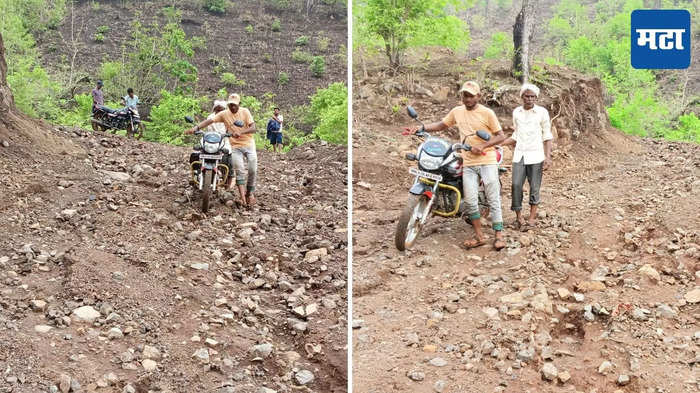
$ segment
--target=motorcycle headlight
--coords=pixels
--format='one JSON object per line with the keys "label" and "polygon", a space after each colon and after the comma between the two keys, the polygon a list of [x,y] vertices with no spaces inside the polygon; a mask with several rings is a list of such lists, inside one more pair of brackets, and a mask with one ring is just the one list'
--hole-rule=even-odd
{"label": "motorcycle headlight", "polygon": [[419,164],[420,166],[427,170],[434,170],[438,169],[443,160],[441,157],[435,157],[424,153],[420,155]]}
{"label": "motorcycle headlight", "polygon": [[219,148],[219,144],[204,142],[204,148],[205,152],[212,154],[217,152]]}

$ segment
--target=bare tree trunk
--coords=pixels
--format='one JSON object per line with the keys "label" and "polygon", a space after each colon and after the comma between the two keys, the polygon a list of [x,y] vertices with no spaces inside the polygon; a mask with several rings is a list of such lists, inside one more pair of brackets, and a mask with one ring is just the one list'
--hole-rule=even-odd
{"label": "bare tree trunk", "polygon": [[522,8],[517,16],[513,29],[514,55],[513,58],[513,76],[519,79],[521,82],[526,83],[529,81],[530,61],[531,61],[530,46],[534,24],[534,20],[535,0],[523,0]]}
{"label": "bare tree trunk", "polygon": [[312,11],[316,4],[316,1],[318,0],[305,0],[305,6],[307,19],[310,15]]}
{"label": "bare tree trunk", "polygon": [[14,110],[14,103],[12,94],[10,89],[6,82],[7,72],[7,66],[4,55],[4,45],[2,37],[2,34],[0,34],[0,114],[0,118],[5,119],[7,113]]}

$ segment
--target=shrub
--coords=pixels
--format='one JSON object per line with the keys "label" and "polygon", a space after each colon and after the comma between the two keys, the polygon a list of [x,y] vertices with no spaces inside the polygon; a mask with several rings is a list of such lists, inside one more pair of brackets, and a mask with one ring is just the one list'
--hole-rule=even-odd
{"label": "shrub", "polygon": [[247,33],[252,33],[254,30],[253,26],[251,25],[247,25],[245,29]]}
{"label": "shrub", "polygon": [[497,32],[492,35],[489,44],[484,53],[483,57],[488,59],[503,58],[511,58],[513,54],[514,48],[512,40],[510,36],[503,32]]}
{"label": "shrub", "polygon": [[230,87],[237,86],[244,86],[246,85],[245,81],[238,79],[235,75],[235,74],[228,72],[226,72],[221,75],[221,81],[226,85]]}
{"label": "shrub", "polygon": [[277,10],[285,10],[290,8],[292,4],[290,0],[267,0],[266,2],[273,8]]}
{"label": "shrub", "polygon": [[307,45],[309,41],[309,37],[307,36],[299,36],[295,41],[295,45],[298,46],[305,46]]}
{"label": "shrub", "polygon": [[271,26],[271,30],[274,32],[279,32],[281,29],[281,23],[279,19],[280,18],[275,18],[272,23]]}
{"label": "shrub", "polygon": [[191,116],[197,114],[202,114],[201,105],[204,100],[209,101],[206,97],[198,99],[182,95],[171,93],[162,89],[160,102],[150,110],[150,121],[146,122],[147,124],[145,139],[152,141],[182,145],[185,143],[184,131],[192,126],[184,121],[184,116]]}
{"label": "shrub", "polygon": [[311,63],[313,59],[313,55],[309,52],[303,51],[299,48],[296,48],[294,52],[292,54],[292,60],[296,63]]}
{"label": "shrub", "polygon": [[678,121],[678,128],[668,131],[664,136],[669,139],[673,140],[690,141],[697,143],[700,143],[700,120],[693,112],[686,115],[679,116]]}
{"label": "shrub", "polygon": [[95,33],[94,37],[94,41],[100,43],[104,42],[104,34],[100,33]]}
{"label": "shrub", "polygon": [[318,51],[324,52],[328,49],[330,42],[330,38],[328,37],[322,36],[318,36],[316,42]]}
{"label": "shrub", "polygon": [[347,86],[339,82],[331,84],[327,89],[319,89],[311,98],[311,105],[307,119],[314,127],[313,133],[321,139],[331,143],[343,144],[347,144],[347,123],[348,119],[347,104],[348,104],[347,97],[348,93]]}
{"label": "shrub", "polygon": [[105,34],[105,33],[109,32],[110,28],[109,26],[101,25],[103,26],[99,26],[96,31],[99,33]]}
{"label": "shrub", "polygon": [[210,12],[220,14],[222,14],[226,12],[228,5],[228,0],[205,0],[204,4],[204,8]]}
{"label": "shrub", "polygon": [[325,73],[325,60],[323,56],[314,56],[312,60],[312,62],[309,68],[314,76],[318,78],[322,77]]}
{"label": "shrub", "polygon": [[92,115],[92,96],[89,94],[79,94],[73,97],[76,104],[71,110],[65,110],[60,112],[56,120],[56,123],[69,126],[76,126],[87,129],[91,128],[90,120],[89,120]]}
{"label": "shrub", "polygon": [[287,73],[283,71],[278,74],[278,84],[282,86],[288,83],[289,81],[289,77]]}

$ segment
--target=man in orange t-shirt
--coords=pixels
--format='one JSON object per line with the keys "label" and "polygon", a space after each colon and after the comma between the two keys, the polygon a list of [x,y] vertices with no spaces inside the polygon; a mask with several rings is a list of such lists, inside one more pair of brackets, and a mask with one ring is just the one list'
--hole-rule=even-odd
{"label": "man in orange t-shirt", "polygon": [[[475,238],[466,240],[462,246],[466,248],[472,248],[485,244],[486,238],[481,229],[480,214],[478,203],[479,178],[482,179],[495,233],[494,249],[501,250],[505,245],[503,238],[503,224],[500,195],[500,186],[496,153],[494,147],[506,139],[494,111],[478,103],[481,96],[478,82],[470,81],[464,83],[459,92],[463,104],[452,109],[442,121],[425,125],[425,131],[441,131],[456,125],[459,129],[461,142],[471,145],[471,151],[463,151],[463,191],[469,217],[475,232]],[[477,130],[485,130],[492,135],[489,141],[485,141],[475,135]]]}
{"label": "man in orange t-shirt", "polygon": [[[237,94],[231,94],[228,99],[227,104],[228,109],[220,112],[213,118],[204,121],[191,129],[187,130],[184,134],[192,134],[198,130],[206,127],[215,122],[223,122],[228,132],[232,134],[229,140],[231,147],[231,159],[233,168],[236,173],[236,184],[241,197],[241,203],[245,206],[251,206],[255,204],[256,200],[253,193],[255,189],[257,169],[257,157],[254,137],[253,135],[256,131],[254,120],[250,112],[247,108],[240,107],[240,96]],[[245,158],[248,162],[247,169],[247,175],[243,172]],[[243,121],[243,126],[239,127],[234,124],[238,120]]]}

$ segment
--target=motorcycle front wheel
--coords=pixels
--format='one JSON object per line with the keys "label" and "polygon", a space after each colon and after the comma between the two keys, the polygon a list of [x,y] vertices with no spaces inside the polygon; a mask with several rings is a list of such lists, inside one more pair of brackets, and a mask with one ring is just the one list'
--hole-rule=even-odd
{"label": "motorcycle front wheel", "polygon": [[430,214],[425,210],[430,200],[424,195],[410,195],[407,206],[404,208],[397,225],[395,236],[395,246],[399,251],[403,251],[412,247],[420,232],[421,228],[421,220],[424,214]]}
{"label": "motorcycle front wheel", "polygon": [[202,203],[201,208],[202,212],[206,213],[208,211],[211,193],[211,186],[213,173],[211,170],[207,170],[204,174],[203,184],[202,191]]}

